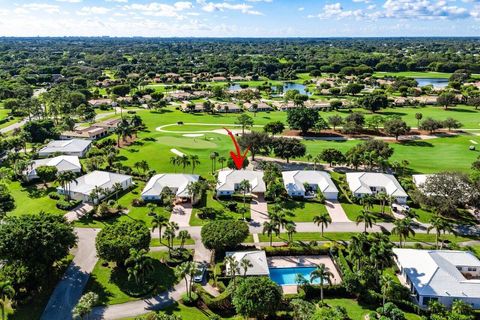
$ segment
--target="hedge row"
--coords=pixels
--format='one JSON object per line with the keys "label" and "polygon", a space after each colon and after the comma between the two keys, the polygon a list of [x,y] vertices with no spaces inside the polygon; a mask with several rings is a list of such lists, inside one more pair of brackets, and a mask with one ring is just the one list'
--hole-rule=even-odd
{"label": "hedge row", "polygon": [[206,304],[209,309],[216,313],[224,314],[233,312],[233,306],[230,298],[231,294],[230,290],[226,290],[218,296],[214,297],[203,288],[199,285],[195,285],[195,290],[199,296],[202,301]]}
{"label": "hedge row", "polygon": [[278,247],[264,247],[267,256],[279,256],[302,255],[325,255],[329,254],[330,250],[330,245],[324,246],[300,246]]}

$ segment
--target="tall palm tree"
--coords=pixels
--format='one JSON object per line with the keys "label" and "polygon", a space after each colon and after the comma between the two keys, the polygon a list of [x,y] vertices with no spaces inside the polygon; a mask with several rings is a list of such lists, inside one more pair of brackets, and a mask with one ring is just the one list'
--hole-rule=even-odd
{"label": "tall palm tree", "polygon": [[179,166],[179,157],[177,156],[172,156],[169,161],[174,167],[174,171],[176,174],[176,168],[178,164]]}
{"label": "tall palm tree", "polygon": [[118,195],[123,189],[123,185],[122,187],[121,183],[115,182],[112,186],[112,191],[114,192],[115,196],[116,202],[118,202]]}
{"label": "tall palm tree", "polygon": [[[427,229],[427,233],[430,233],[430,231],[435,230],[436,239],[435,242],[435,246],[437,250],[439,248],[438,244],[441,233],[445,234],[446,232],[453,233],[454,229],[453,225],[450,221],[439,215],[435,215],[431,218],[429,227]],[[440,249],[444,248],[443,247],[443,239],[441,242]]]}
{"label": "tall palm tree", "polygon": [[289,222],[285,227],[286,232],[289,240],[289,243],[292,243],[293,241],[293,234],[297,233],[296,232],[296,226],[294,222]]}
{"label": "tall palm tree", "polygon": [[105,189],[101,187],[97,186],[95,186],[91,191],[89,195],[90,198],[94,205],[95,206],[97,205],[99,201],[101,196],[105,194]]}
{"label": "tall palm tree", "polygon": [[273,238],[274,233],[277,237],[278,236],[280,232],[279,228],[277,224],[269,221],[266,221],[265,223],[264,221],[262,233],[268,235],[270,239],[270,246],[272,246]]}
{"label": "tall palm tree", "polygon": [[184,262],[176,267],[174,271],[176,277],[179,278],[183,278],[185,282],[187,295],[191,299],[191,295],[193,286],[193,279],[197,269],[194,262],[192,261],[186,261],[188,262]]}
{"label": "tall palm tree", "polygon": [[415,234],[412,223],[412,219],[408,218],[403,218],[405,219],[401,219],[395,220],[394,224],[394,228],[392,230],[392,234],[395,234],[399,236],[399,246],[402,247],[402,239],[406,240],[410,235],[414,236]]}
{"label": "tall palm tree", "polygon": [[12,299],[15,294],[15,290],[14,289],[9,281],[1,281],[0,284],[0,304],[2,319],[3,320],[5,319],[5,308],[8,301],[8,300]]}
{"label": "tall palm tree", "polygon": [[329,268],[324,265],[326,264],[320,264],[318,265],[317,265],[316,269],[311,272],[310,277],[310,281],[312,282],[317,279],[321,282],[319,283],[320,289],[320,294],[321,302],[323,305],[323,288],[325,283],[331,284],[331,278],[333,278],[333,276],[332,272],[330,272]]}
{"label": "tall palm tree", "polygon": [[368,210],[372,209],[375,202],[375,197],[371,195],[364,195],[360,200],[360,202],[364,210]]}
{"label": "tall palm tree", "polygon": [[190,161],[192,168],[192,174],[194,173],[196,166],[200,164],[200,161],[198,155],[190,155]]}
{"label": "tall palm tree", "polygon": [[362,259],[364,259],[366,254],[366,249],[365,249],[367,241],[366,234],[362,233],[363,234],[354,235],[352,236],[348,245],[348,253],[349,259],[355,262],[356,262],[356,268],[357,270],[361,270],[362,264]]}
{"label": "tall palm tree", "polygon": [[243,196],[243,205],[245,209],[246,203],[246,194],[250,192],[252,187],[249,181],[245,179],[243,180],[242,180],[238,186],[238,189],[242,192]]}
{"label": "tall palm tree", "polygon": [[358,225],[363,222],[364,224],[364,233],[367,233],[367,228],[372,228],[374,223],[376,222],[376,219],[374,215],[369,211],[361,209],[359,217],[358,215],[356,219],[356,224]]}
{"label": "tall palm tree", "polygon": [[66,171],[59,173],[57,176],[57,181],[62,187],[65,191],[66,192],[67,200],[70,200],[70,186],[73,182],[77,183],[76,176],[76,174],[72,171]]}
{"label": "tall palm tree", "polygon": [[186,240],[191,239],[191,237],[190,233],[186,230],[180,230],[177,237],[179,239],[181,243],[180,244],[180,248],[183,249],[185,244]]}
{"label": "tall palm tree", "polygon": [[162,242],[162,228],[168,226],[168,218],[158,213],[154,212],[151,211],[149,215],[152,216],[152,223],[151,221],[152,232],[155,232],[156,229],[158,229],[159,237],[159,241]]}
{"label": "tall palm tree", "polygon": [[171,256],[171,251],[173,247],[173,242],[176,236],[176,231],[179,230],[179,227],[177,223],[175,222],[168,222],[165,230],[164,233],[163,237],[167,239],[168,246],[169,256]]}
{"label": "tall palm tree", "polygon": [[329,212],[323,212],[318,215],[314,216],[313,221],[317,226],[321,226],[321,235],[323,238],[324,232],[324,228],[325,228],[333,221],[328,213]]}
{"label": "tall palm tree", "polygon": [[246,276],[248,269],[253,267],[253,265],[249,259],[246,259],[245,257],[241,259],[239,264],[241,269],[243,270],[243,277],[247,277]]}
{"label": "tall palm tree", "polygon": [[196,182],[192,182],[188,183],[187,187],[187,191],[190,197],[190,200],[192,204],[192,206],[195,201],[195,198],[203,192],[204,190],[205,185],[201,182],[199,181],[194,181]]}
{"label": "tall palm tree", "polygon": [[125,261],[125,265],[127,268],[128,276],[128,280],[134,279],[137,285],[144,283],[145,278],[148,274],[154,270],[153,264],[153,260],[147,256],[147,250],[143,249],[138,250],[133,247],[130,251],[130,256]]}
{"label": "tall palm tree", "polygon": [[376,194],[375,198],[379,200],[381,204],[381,213],[384,214],[385,212],[385,208],[389,195],[384,192],[380,192]]}
{"label": "tall palm tree", "polygon": [[210,158],[212,162],[212,175],[216,170],[216,160],[219,155],[217,152],[213,152],[210,154]]}
{"label": "tall palm tree", "polygon": [[387,292],[394,286],[394,281],[390,275],[388,274],[383,274],[380,278],[380,283],[382,295],[382,303],[383,309],[385,305]]}
{"label": "tall palm tree", "polygon": [[227,271],[228,271],[228,275],[232,278],[234,289],[236,286],[236,275],[240,273],[240,269],[239,262],[232,256],[226,256],[224,260],[224,265],[229,267],[228,268]]}
{"label": "tall palm tree", "polygon": [[220,163],[221,167],[222,171],[224,167],[224,164],[227,160],[225,157],[221,156],[218,158],[218,162]]}
{"label": "tall palm tree", "polygon": [[191,165],[190,158],[188,157],[190,156],[184,155],[180,157],[180,164],[181,164],[183,169],[183,173],[185,173],[186,167],[190,165]]}

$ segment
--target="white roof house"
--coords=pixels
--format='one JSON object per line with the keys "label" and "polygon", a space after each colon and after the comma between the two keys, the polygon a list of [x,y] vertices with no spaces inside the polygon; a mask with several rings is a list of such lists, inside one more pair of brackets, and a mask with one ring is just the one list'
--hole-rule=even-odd
{"label": "white roof house", "polygon": [[[247,269],[246,276],[267,276],[270,274],[266,255],[265,251],[239,251],[237,252],[226,252],[226,257],[232,256],[238,263],[243,259],[249,260],[252,266]],[[236,275],[243,275],[244,271],[240,266],[236,271]],[[230,264],[227,263],[226,268],[227,274],[230,270]]]}
{"label": "white roof house", "polygon": [[162,192],[164,188],[168,188],[179,198],[189,198],[190,196],[187,187],[190,183],[196,182],[200,179],[198,175],[188,174],[157,174],[152,177],[148,182],[142,192],[142,199],[147,200],[160,200]]}
{"label": "white roof house", "polygon": [[58,153],[66,155],[70,155],[74,156],[83,157],[89,149],[91,145],[91,141],[83,139],[73,139],[69,140],[54,140],[50,142],[44,147],[40,149],[38,153],[40,157],[47,157],[53,154]]}
{"label": "white roof house", "polygon": [[417,298],[417,302],[422,306],[428,306],[429,301],[434,300],[438,301],[447,306],[451,306],[454,300],[462,300],[476,309],[480,309],[480,260],[475,257],[472,253],[465,251],[435,250],[401,249],[393,249],[396,256],[395,260],[401,272],[403,279]]}
{"label": "white roof house", "polygon": [[106,190],[105,194],[101,195],[100,198],[101,199],[108,195],[112,190],[113,185],[117,183],[120,184],[123,190],[129,188],[133,183],[131,176],[103,171],[93,171],[76,179],[76,181],[70,182],[64,190],[63,187],[58,187],[57,190],[60,194],[65,194],[69,193],[71,198],[87,202],[91,202],[90,193],[97,187],[99,187]]}
{"label": "white roof house", "polygon": [[217,187],[216,188],[218,196],[227,195],[231,195],[237,191],[241,182],[245,180],[249,181],[251,188],[251,193],[264,193],[266,189],[265,183],[263,179],[263,171],[239,170],[223,170],[218,173]]}
{"label": "white roof house", "polygon": [[[290,196],[311,197],[315,196],[315,191],[316,193],[318,188],[324,195],[326,200],[336,200],[338,195],[338,190],[327,172],[310,170],[300,171],[288,171],[282,172],[282,175],[285,188]],[[311,191],[305,189],[306,184],[310,187]]]}
{"label": "white roof house", "polygon": [[78,156],[58,156],[53,158],[39,159],[34,161],[24,172],[24,178],[28,181],[38,178],[36,171],[37,168],[41,166],[52,166],[57,168],[58,173],[69,171],[76,172],[81,172],[81,165]]}
{"label": "white roof house", "polygon": [[394,176],[389,174],[370,172],[351,172],[346,174],[346,179],[350,189],[354,196],[359,197],[366,195],[374,195],[381,192],[384,192],[390,196],[394,197],[398,203],[405,204],[407,200],[408,195]]}

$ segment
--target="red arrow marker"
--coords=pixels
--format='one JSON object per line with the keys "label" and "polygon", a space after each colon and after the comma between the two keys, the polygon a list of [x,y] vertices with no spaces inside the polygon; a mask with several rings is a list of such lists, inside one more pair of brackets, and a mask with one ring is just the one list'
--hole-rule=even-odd
{"label": "red arrow marker", "polygon": [[236,154],[232,151],[230,151],[230,155],[234,162],[237,169],[239,170],[243,168],[244,159],[245,159],[249,150],[249,146],[243,154],[241,153],[239,144],[238,143],[234,135],[231,131],[226,128],[224,128],[227,132],[228,134],[231,138],[234,144],[236,150]]}

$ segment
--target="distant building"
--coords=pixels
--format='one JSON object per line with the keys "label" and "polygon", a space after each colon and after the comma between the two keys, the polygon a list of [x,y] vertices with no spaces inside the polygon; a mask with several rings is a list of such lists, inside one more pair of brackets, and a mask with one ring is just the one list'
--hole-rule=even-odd
{"label": "distant building", "polygon": [[295,197],[299,197],[310,198],[315,197],[318,190],[323,193],[326,200],[337,200],[338,194],[338,190],[327,172],[307,170],[303,171],[296,170],[298,171],[288,171],[282,172],[282,175],[285,188],[290,196]]}
{"label": "distant building", "polygon": [[170,189],[173,194],[177,197],[185,201],[190,200],[191,196],[187,188],[189,184],[199,181],[199,176],[191,174],[157,174],[152,177],[148,182],[142,192],[141,196],[143,200],[148,201],[160,201],[162,193],[165,188]]}
{"label": "distant building", "polygon": [[217,112],[222,113],[238,113],[243,111],[243,109],[237,105],[233,103],[224,103],[220,104],[217,104],[215,108]]}
{"label": "distant building", "polygon": [[218,177],[216,190],[218,196],[228,196],[233,194],[239,190],[239,186],[242,181],[245,180],[249,181],[251,188],[250,193],[264,193],[266,189],[265,183],[263,179],[263,171],[239,170],[223,170],[218,173]]}
{"label": "distant building", "polygon": [[375,195],[381,192],[384,192],[395,199],[397,203],[402,204],[406,203],[408,195],[394,176],[389,174],[370,172],[350,172],[346,174],[346,180],[353,195],[360,198],[366,195]]}
{"label": "distant building", "polygon": [[94,171],[76,179],[76,181],[70,182],[65,190],[62,186],[57,188],[58,193],[65,195],[68,193],[72,199],[81,200],[84,202],[92,202],[91,195],[92,191],[97,187],[101,188],[106,191],[98,198],[102,199],[112,193],[114,184],[118,183],[122,187],[123,191],[133,185],[132,177],[127,175],[120,174],[103,171]]}
{"label": "distant building", "polygon": [[423,307],[428,307],[429,301],[438,301],[449,308],[455,300],[460,300],[470,305],[475,309],[480,309],[480,260],[471,253],[466,251],[437,250],[395,249],[393,251],[395,255],[394,259],[400,271],[401,279],[410,290],[416,299],[417,303]]}
{"label": "distant building", "polygon": [[57,168],[58,173],[69,171],[77,173],[81,173],[81,165],[78,156],[56,156],[58,157],[42,159],[34,160],[33,162],[23,173],[24,178],[27,182],[38,178],[37,174],[36,169],[41,166],[51,166]]}
{"label": "distant building", "polygon": [[105,121],[97,123],[85,128],[79,128],[72,131],[65,131],[61,133],[60,138],[61,140],[68,139],[72,139],[79,138],[91,140],[96,140],[101,138],[109,134],[114,131],[118,126],[121,121],[120,119],[110,119]]}
{"label": "distant building", "polygon": [[46,146],[39,150],[38,155],[41,157],[48,157],[55,154],[59,154],[83,157],[91,147],[91,141],[83,139],[73,139],[69,140],[58,140],[50,141]]}

